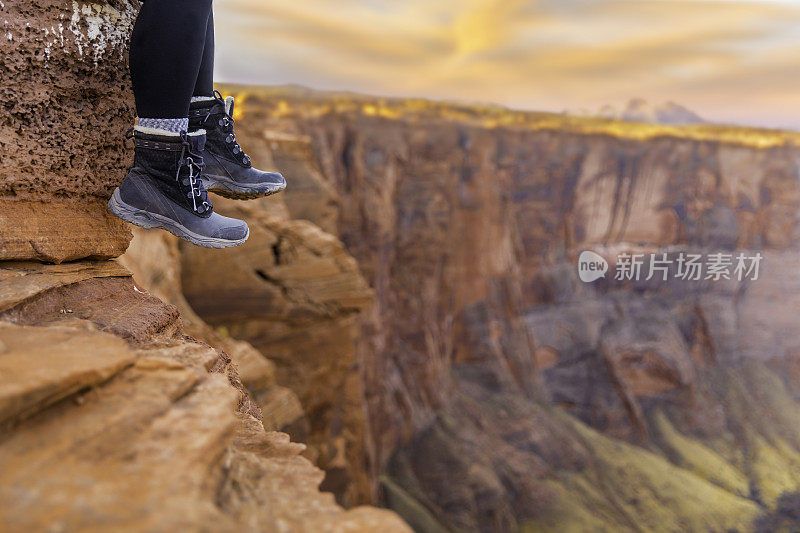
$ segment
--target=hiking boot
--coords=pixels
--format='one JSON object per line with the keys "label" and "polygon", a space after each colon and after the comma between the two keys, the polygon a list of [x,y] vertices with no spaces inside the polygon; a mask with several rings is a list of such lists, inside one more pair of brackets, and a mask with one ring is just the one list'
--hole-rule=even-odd
{"label": "hiking boot", "polygon": [[160,131],[135,128],[133,134],[135,149],[134,164],[126,176],[121,186],[115,190],[108,204],[110,211],[123,220],[145,228],[162,228],[193,244],[209,248],[223,248],[243,244],[249,236],[249,228],[245,222],[215,213],[201,181],[203,162],[202,154],[206,136],[204,131],[167,135]]}
{"label": "hiking boot", "polygon": [[203,129],[207,130],[207,140],[203,156],[206,164],[203,180],[207,190],[228,198],[239,199],[251,199],[270,195],[282,191],[286,186],[286,181],[279,172],[266,172],[253,168],[250,159],[236,141],[233,116],[234,104],[233,96],[223,99],[217,90],[213,98],[193,99],[189,110],[190,130]]}

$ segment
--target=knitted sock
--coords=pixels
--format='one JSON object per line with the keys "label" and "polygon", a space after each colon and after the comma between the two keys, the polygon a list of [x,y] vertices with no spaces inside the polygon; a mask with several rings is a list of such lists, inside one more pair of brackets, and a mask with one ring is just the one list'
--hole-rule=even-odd
{"label": "knitted sock", "polygon": [[146,118],[137,118],[137,126],[142,128],[162,130],[175,133],[179,133],[183,131],[188,131],[188,118],[174,119]]}
{"label": "knitted sock", "polygon": [[[176,132],[162,129],[146,127],[138,125],[134,126],[134,131],[145,134],[150,135],[158,135],[179,138],[182,132]],[[199,128],[194,131],[188,132],[188,136],[192,137],[199,135],[204,135],[207,133],[205,129]]]}

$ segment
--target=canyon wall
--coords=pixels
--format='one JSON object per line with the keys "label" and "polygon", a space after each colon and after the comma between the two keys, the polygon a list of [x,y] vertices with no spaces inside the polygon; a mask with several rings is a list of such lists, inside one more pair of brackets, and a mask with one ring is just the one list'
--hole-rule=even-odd
{"label": "canyon wall", "polygon": [[[799,487],[800,436],[798,432],[796,310],[799,185],[797,136],[791,133],[708,126],[677,128],[438,104],[282,89],[230,88],[240,99],[237,118],[244,146],[268,144],[281,154],[280,135],[305,136],[313,147],[313,160],[299,169],[296,150],[272,158],[288,160],[286,205],[292,214],[319,223],[316,213],[334,206],[338,234],[374,290],[376,303],[361,314],[356,342],[368,419],[367,458],[373,481],[380,481],[380,497],[419,530],[505,530],[524,527],[658,529],[667,523],[685,529],[749,528],[753,518]],[[763,255],[759,279],[686,281],[674,278],[678,253]],[[616,257],[623,253],[670,253],[669,280],[615,280]],[[577,255],[588,248],[611,262],[607,277],[590,284],[577,279]],[[216,324],[236,328],[241,317],[231,309],[208,318]],[[284,370],[296,383],[309,376],[301,363]],[[258,332],[239,326],[235,335],[256,342]],[[188,297],[193,306],[214,300],[197,292]]]}
{"label": "canyon wall", "polygon": [[[306,423],[296,394],[276,383],[276,366],[254,347],[211,328],[188,306],[181,292],[181,258],[176,240],[161,233],[136,230],[137,240],[124,258],[118,260],[132,238],[127,226],[107,212],[105,203],[130,163],[132,148],[124,146],[124,132],[134,120],[125,64],[127,39],[139,4],[126,0],[104,2],[26,1],[0,1],[0,74],[4,83],[0,119],[0,531],[410,531],[393,512],[367,507],[344,510],[330,493],[319,491],[326,474],[303,456],[307,447],[272,429]],[[308,248],[299,266],[311,257],[352,277],[350,309],[358,310],[369,290],[336,238],[308,223],[292,223],[278,205],[272,224],[282,229],[287,244]],[[303,279],[294,280],[297,291],[304,290]]]}
{"label": "canyon wall", "polygon": [[325,474],[299,455],[305,450],[282,433],[264,431],[258,406],[251,401],[228,354],[185,335],[178,310],[138,288],[128,271],[114,261],[80,261],[55,265],[21,262],[0,264],[0,522],[3,531],[80,531],[98,528],[107,531],[273,531],[279,528],[294,531],[408,531],[401,521],[387,512],[364,507],[345,512],[335,502],[333,496],[317,490]]}

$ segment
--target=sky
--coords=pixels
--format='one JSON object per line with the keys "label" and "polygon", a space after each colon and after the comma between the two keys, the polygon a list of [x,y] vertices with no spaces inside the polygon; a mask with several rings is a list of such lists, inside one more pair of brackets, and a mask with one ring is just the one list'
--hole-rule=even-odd
{"label": "sky", "polygon": [[654,104],[675,100],[710,121],[800,129],[800,0],[635,0],[215,0],[217,81],[267,85],[298,84],[318,89],[347,90],[376,95],[422,97],[472,103],[494,103],[514,108],[551,111],[595,111],[605,104],[620,106],[632,98],[641,97]]}

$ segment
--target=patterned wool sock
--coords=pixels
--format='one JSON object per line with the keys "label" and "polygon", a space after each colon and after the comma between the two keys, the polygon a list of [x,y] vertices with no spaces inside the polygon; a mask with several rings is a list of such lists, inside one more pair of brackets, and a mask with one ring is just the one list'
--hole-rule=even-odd
{"label": "patterned wool sock", "polygon": [[177,134],[183,131],[188,131],[188,118],[174,119],[146,118],[137,118],[137,126],[141,128],[166,131]]}

